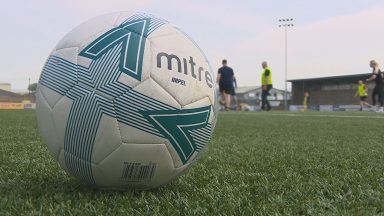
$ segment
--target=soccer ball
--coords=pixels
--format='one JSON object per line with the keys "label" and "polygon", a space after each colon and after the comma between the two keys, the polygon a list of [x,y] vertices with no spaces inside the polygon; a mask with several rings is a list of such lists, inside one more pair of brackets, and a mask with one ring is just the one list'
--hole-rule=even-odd
{"label": "soccer ball", "polygon": [[53,50],[44,66],[39,80],[37,92],[37,114],[39,130],[47,147],[63,169],[80,180],[96,187],[110,189],[125,189],[132,188],[147,189],[161,186],[185,172],[192,164],[198,160],[210,139],[217,119],[215,81],[210,65],[203,53],[193,40],[181,30],[162,19],[143,13],[119,12],[96,17],[80,25],[64,37]]}

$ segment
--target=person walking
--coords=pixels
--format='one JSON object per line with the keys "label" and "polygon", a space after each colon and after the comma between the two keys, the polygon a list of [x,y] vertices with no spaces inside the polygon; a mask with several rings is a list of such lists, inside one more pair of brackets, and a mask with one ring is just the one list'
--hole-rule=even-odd
{"label": "person walking", "polygon": [[370,106],[367,101],[368,93],[368,89],[366,84],[364,84],[362,80],[359,80],[358,83],[358,89],[356,93],[355,94],[355,98],[358,94],[360,97],[360,111],[363,111],[364,106],[369,107],[371,107]]}
{"label": "person walking", "polygon": [[231,94],[233,94],[234,90],[234,74],[233,69],[227,66],[227,60],[226,59],[222,60],[222,67],[218,69],[217,82],[219,85],[219,90],[221,94],[221,104],[225,106],[225,111],[229,111],[231,103]]}
{"label": "person walking", "polygon": [[310,95],[308,91],[307,90],[304,94],[303,107],[303,111],[307,111],[308,109],[308,107],[310,103]]}
{"label": "person walking", "polygon": [[375,111],[382,113],[384,112],[383,103],[384,97],[383,99],[384,95],[383,93],[384,89],[383,75],[379,68],[379,64],[374,60],[371,60],[370,62],[370,66],[372,69],[372,74],[370,78],[365,81],[369,82],[373,81],[375,82],[375,86],[372,93],[372,104],[375,108],[376,104],[376,96],[378,100],[379,104],[380,107]]}
{"label": "person walking", "polygon": [[238,97],[237,99],[236,90],[238,88],[236,79],[237,78],[233,77],[233,89],[231,93],[231,94],[232,99],[230,100],[234,102],[234,108],[237,112],[239,110]]}
{"label": "person walking", "polygon": [[265,60],[263,63],[262,61],[262,67],[264,71],[263,71],[261,79],[262,85],[262,105],[261,109],[266,111],[270,111],[271,110],[271,106],[268,100],[269,93],[273,86],[272,83],[272,72],[270,68],[269,69],[268,64]]}

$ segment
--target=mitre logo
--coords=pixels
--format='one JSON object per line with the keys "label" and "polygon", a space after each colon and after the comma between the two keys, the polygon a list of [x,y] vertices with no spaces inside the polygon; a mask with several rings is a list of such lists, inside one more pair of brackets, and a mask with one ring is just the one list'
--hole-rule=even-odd
{"label": "mitre logo", "polygon": [[[161,52],[157,54],[157,66],[158,68],[162,68],[164,63],[169,71],[177,71],[177,72],[185,75],[189,75],[198,80],[201,81],[204,79],[206,84],[209,88],[213,88],[213,82],[212,77],[209,71],[202,67],[197,65],[193,58],[193,57],[190,56],[187,61],[187,58],[181,58],[174,54],[169,54],[165,52]],[[175,64],[178,67],[174,68]]]}

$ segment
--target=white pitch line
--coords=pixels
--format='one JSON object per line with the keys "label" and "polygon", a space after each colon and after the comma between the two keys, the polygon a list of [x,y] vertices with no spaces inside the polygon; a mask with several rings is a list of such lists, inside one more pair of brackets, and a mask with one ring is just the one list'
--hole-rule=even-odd
{"label": "white pitch line", "polygon": [[[248,112],[246,113],[240,113],[240,114],[255,115],[261,115],[266,116],[270,115],[275,116],[280,116],[299,117],[320,117],[339,118],[357,118],[374,119],[384,119],[384,116],[361,116],[339,115],[316,115],[318,114],[311,115],[293,114],[287,114],[269,113],[265,113],[263,114],[255,112],[255,113]],[[233,112],[233,113],[225,113],[227,114],[238,114],[238,113]]]}

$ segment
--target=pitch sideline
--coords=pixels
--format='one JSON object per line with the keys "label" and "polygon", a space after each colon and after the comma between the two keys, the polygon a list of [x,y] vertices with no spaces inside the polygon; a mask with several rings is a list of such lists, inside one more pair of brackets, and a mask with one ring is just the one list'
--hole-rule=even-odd
{"label": "pitch sideline", "polygon": [[315,114],[307,115],[303,114],[291,113],[269,113],[251,112],[245,112],[239,113],[233,112],[224,113],[227,115],[238,114],[252,115],[256,115],[269,116],[267,115],[274,116],[279,116],[298,117],[319,117],[338,118],[357,118],[376,119],[384,119],[384,116],[364,116],[358,115],[354,116],[352,115],[331,115],[327,114],[323,115]]}

